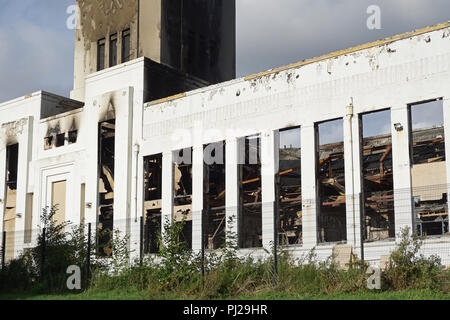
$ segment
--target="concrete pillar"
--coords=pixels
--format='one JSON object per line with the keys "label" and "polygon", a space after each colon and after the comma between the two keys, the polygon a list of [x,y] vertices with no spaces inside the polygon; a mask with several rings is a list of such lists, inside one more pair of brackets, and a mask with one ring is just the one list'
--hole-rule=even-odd
{"label": "concrete pillar", "polygon": [[[449,157],[450,153],[450,93],[449,96],[444,97],[443,102],[443,120],[444,124],[445,144],[446,166],[446,176],[447,190],[447,195],[450,195],[450,161],[448,157]],[[449,199],[446,201],[450,201],[450,197],[446,197]],[[450,205],[448,202],[448,206],[450,209]]]}
{"label": "concrete pillar", "polygon": [[347,244],[352,245],[354,249],[360,247],[361,235],[361,223],[360,219],[361,209],[360,204],[361,182],[361,160],[361,155],[359,121],[358,116],[353,115],[353,107],[349,107],[347,116],[344,119],[344,137],[345,171],[346,208],[347,240]]}
{"label": "concrete pillar", "polygon": [[316,159],[316,133],[314,124],[303,125],[301,129],[301,148],[302,170],[302,195],[303,215],[302,219],[303,227],[303,247],[306,249],[312,249],[318,244],[317,237],[317,194],[316,171],[317,166]]}
{"label": "concrete pillar", "polygon": [[[238,236],[238,207],[239,199],[238,176],[238,140],[235,138],[228,138],[226,141],[226,231],[232,233],[236,236]],[[233,222],[231,227],[229,223],[231,217]]]}
{"label": "concrete pillar", "polygon": [[195,252],[201,250],[202,230],[202,220],[203,204],[204,172],[203,149],[203,145],[193,147],[193,164],[192,199],[192,219],[193,217],[192,226],[192,247]]}
{"label": "concrete pillar", "polygon": [[167,222],[172,223],[173,209],[173,155],[172,151],[168,151],[163,153],[162,168],[162,213],[161,217],[162,231],[163,236],[165,232],[165,226]]}
{"label": "concrete pillar", "polygon": [[269,250],[272,247],[274,239],[274,218],[275,186],[275,177],[278,172],[279,162],[279,131],[270,131],[272,130],[261,133],[261,159],[262,165],[261,174],[262,182],[261,180],[262,192],[262,225],[263,247]]}
{"label": "concrete pillar", "polygon": [[[133,91],[130,87],[126,89],[120,90],[116,93],[116,97],[120,97],[120,101],[115,103],[120,107],[116,107],[115,152],[114,194],[114,228],[119,230],[125,234],[122,235],[130,235],[131,223],[131,191],[133,179],[132,174],[133,161],[132,134],[133,112],[132,114],[133,98]],[[136,224],[134,218],[132,223]]]}
{"label": "concrete pillar", "polygon": [[[408,110],[407,104],[395,106],[391,110],[392,147],[393,165],[394,201],[395,225],[396,240],[398,235],[404,227],[408,227],[413,228],[413,212],[411,186],[410,161],[410,141],[409,134],[410,128]],[[403,130],[396,130],[395,125],[397,124],[403,126]]]}

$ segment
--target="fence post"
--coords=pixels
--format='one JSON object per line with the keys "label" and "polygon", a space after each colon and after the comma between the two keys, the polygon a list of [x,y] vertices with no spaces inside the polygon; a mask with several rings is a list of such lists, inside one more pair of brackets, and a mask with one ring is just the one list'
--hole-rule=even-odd
{"label": "fence post", "polygon": [[46,228],[43,228],[42,233],[42,238],[41,263],[41,281],[43,280],[44,276],[44,270],[46,250]]}
{"label": "fence post", "polygon": [[140,218],[140,234],[139,241],[140,259],[140,266],[144,265],[143,264],[143,254],[144,250],[143,246],[144,228],[144,218],[142,215]]}
{"label": "fence post", "polygon": [[87,257],[87,264],[86,283],[86,288],[90,287],[89,286],[90,277],[91,267],[91,228],[92,224],[90,222],[88,225],[88,238]]}
{"label": "fence post", "polygon": [[3,231],[2,238],[2,255],[1,253],[2,261],[2,270],[4,270],[5,266],[6,248],[6,231]]}
{"label": "fence post", "polygon": [[273,279],[275,287],[277,284],[278,262],[278,235],[279,237],[278,230],[278,217],[279,213],[278,208],[278,202],[276,199],[273,206],[274,210],[273,209],[274,215],[274,245],[273,252],[274,250],[273,263],[273,267],[274,277]]}
{"label": "fence post", "polygon": [[201,216],[201,263],[202,281],[204,285],[205,269],[205,231],[204,233],[205,227],[205,211],[203,208],[201,211],[202,218]]}
{"label": "fence post", "polygon": [[364,263],[365,259],[364,252],[365,230],[366,225],[365,222],[365,198],[364,191],[360,193],[360,237],[361,255],[361,259]]}

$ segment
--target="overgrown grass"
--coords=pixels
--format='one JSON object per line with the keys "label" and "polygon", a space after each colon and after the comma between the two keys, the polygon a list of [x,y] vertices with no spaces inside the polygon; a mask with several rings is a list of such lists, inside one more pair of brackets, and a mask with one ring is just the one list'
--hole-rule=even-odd
{"label": "overgrown grass", "polygon": [[[56,276],[51,277],[52,282],[44,279],[45,288],[40,282],[27,282],[27,286],[20,283],[22,277],[34,274],[28,270],[30,261],[34,261],[34,273],[39,263],[39,258],[30,259],[25,256],[13,261],[0,277],[4,291],[9,293],[1,299],[21,297],[10,293],[18,287],[5,277],[14,276],[19,282],[19,291],[31,290],[31,294],[20,296],[25,299],[96,299],[103,300],[118,299],[135,300],[148,299],[152,300],[167,299],[291,299],[299,300],[308,299],[449,299],[450,271],[442,271],[439,257],[425,257],[419,254],[423,241],[415,235],[411,235],[408,229],[402,231],[397,249],[392,253],[389,265],[383,273],[383,290],[376,292],[367,290],[367,264],[361,261],[352,262],[346,270],[339,269],[331,257],[321,262],[313,250],[300,259],[294,260],[287,252],[281,251],[278,256],[278,271],[275,276],[273,269],[273,254],[267,251],[266,260],[256,260],[249,256],[238,257],[237,237],[232,231],[233,220],[227,222],[228,230],[224,247],[206,256],[205,263],[205,274],[202,278],[200,255],[188,250],[180,238],[184,223],[173,223],[165,222],[163,235],[160,239],[160,252],[158,256],[146,257],[142,265],[137,261],[129,262],[130,252],[126,249],[128,240],[115,233],[111,247],[113,255],[95,267],[88,290],[79,294],[36,295],[36,294],[63,293],[66,277],[64,266],[78,259],[86,259],[78,252],[85,242],[79,240],[74,244],[73,237],[63,238],[51,253],[52,266],[44,266],[52,269]],[[57,259],[61,254],[64,258],[61,263]],[[56,233],[53,238],[58,238],[60,233]]]}

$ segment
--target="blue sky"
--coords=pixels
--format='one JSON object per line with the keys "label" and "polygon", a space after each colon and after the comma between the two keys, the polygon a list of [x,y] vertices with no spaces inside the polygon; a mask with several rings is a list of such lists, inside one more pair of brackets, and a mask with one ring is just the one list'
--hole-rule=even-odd
{"label": "blue sky", "polygon": [[[298,61],[400,33],[450,20],[450,1],[445,0],[247,0],[237,0],[237,75],[241,76]],[[68,97],[73,81],[73,53],[74,31],[66,28],[67,8],[76,0],[0,0],[0,81],[0,102],[24,95],[41,89],[63,95]],[[381,9],[382,30],[370,30],[366,27],[367,7],[372,4],[379,5]]]}

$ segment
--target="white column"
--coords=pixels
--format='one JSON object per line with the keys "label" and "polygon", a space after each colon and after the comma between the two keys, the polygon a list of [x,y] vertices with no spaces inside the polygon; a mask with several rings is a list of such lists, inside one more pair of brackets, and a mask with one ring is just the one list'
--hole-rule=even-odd
{"label": "white column", "polygon": [[273,244],[274,238],[274,218],[275,186],[275,176],[278,172],[279,162],[279,131],[266,131],[261,134],[261,157],[262,167],[261,171],[262,185],[262,225],[263,247],[269,250]]}
{"label": "white column", "polygon": [[[450,159],[448,158],[450,155],[450,101],[450,95],[443,98],[443,116],[444,126],[445,144],[446,166],[446,176],[447,190],[447,195],[450,195]],[[450,197],[447,197],[448,201],[450,201]],[[448,203],[448,207],[450,208],[450,203]]]}
{"label": "white column", "polygon": [[302,212],[303,214],[302,218],[303,228],[303,247],[307,249],[311,249],[317,245],[317,198],[316,175],[316,137],[314,124],[309,124],[311,125],[302,126],[301,131],[301,137],[302,181],[302,202],[303,208]]}
{"label": "white column", "polygon": [[360,246],[361,237],[360,204],[361,180],[360,170],[361,168],[360,163],[361,153],[359,123],[358,116],[353,115],[352,106],[350,111],[350,108],[348,114],[344,119],[344,137],[345,181],[346,203],[347,244],[352,245],[354,249]]}
{"label": "white column", "polygon": [[[238,203],[239,199],[238,176],[238,142],[236,138],[228,138],[226,141],[226,230],[233,233],[238,237],[238,222]],[[229,225],[230,218],[232,218],[233,222],[232,226]]]}
{"label": "white column", "polygon": [[202,216],[203,204],[204,172],[203,149],[203,145],[193,147],[193,157],[192,190],[192,220],[192,247],[195,252],[201,250],[202,230]]}
{"label": "white column", "polygon": [[131,208],[131,187],[133,180],[132,175],[133,161],[132,138],[132,114],[133,98],[131,89],[127,88],[116,92],[115,96],[121,98],[116,104],[121,107],[116,108],[115,139],[115,158],[114,165],[115,169],[114,184],[114,229],[118,229],[125,235],[130,235],[131,221],[131,216],[130,212]]}
{"label": "white column", "polygon": [[165,231],[164,228],[167,222],[172,223],[173,209],[173,155],[172,151],[168,151],[163,153],[162,168],[162,218],[161,216],[162,229],[161,231],[164,236]]}
{"label": "white column", "polygon": [[[402,229],[409,226],[412,230],[413,224],[413,213],[411,187],[410,160],[410,149],[408,109],[407,104],[403,105],[392,107],[391,114],[392,143],[393,169],[394,197],[395,227],[396,239]],[[400,124],[404,129],[398,132],[395,128],[395,124]]]}

